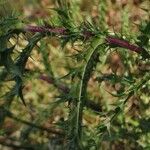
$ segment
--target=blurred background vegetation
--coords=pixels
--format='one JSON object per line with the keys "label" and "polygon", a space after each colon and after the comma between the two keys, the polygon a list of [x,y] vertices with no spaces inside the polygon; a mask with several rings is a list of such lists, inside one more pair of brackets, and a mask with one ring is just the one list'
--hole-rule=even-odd
{"label": "blurred background vegetation", "polygon": [[[58,80],[67,74],[70,69],[77,65],[75,61],[70,56],[77,53],[74,49],[81,50],[79,43],[72,45],[68,44],[62,49],[60,39],[53,37],[55,38],[45,38],[39,42],[32,52],[32,56],[28,61],[26,67],[29,72],[24,79],[25,85],[23,91],[24,97],[27,107],[24,106],[19,98],[15,97],[9,109],[13,116],[5,118],[4,122],[0,125],[0,149],[5,150],[14,149],[57,150],[62,149],[62,145],[66,142],[63,135],[59,129],[60,125],[63,129],[67,128],[61,124],[66,120],[68,113],[68,107],[67,103],[62,103],[58,106],[56,102],[59,98],[60,90],[51,84],[45,81],[40,79],[40,75],[48,75],[48,70],[46,67],[46,63],[48,62]],[[102,58],[102,62],[98,64],[98,65],[88,84],[89,98],[98,105],[98,111],[94,111],[88,108],[85,109],[83,122],[86,129],[86,134],[83,142],[87,150],[93,150],[97,149],[108,150],[150,150],[150,144],[150,81],[146,83],[144,88],[138,93],[130,98],[126,104],[123,111],[112,122],[107,124],[108,119],[104,114],[113,110],[118,101],[118,99],[107,92],[119,91],[120,93],[126,84],[118,78],[118,82],[110,75],[115,74],[122,76],[128,71],[137,79],[142,77],[146,72],[150,71],[150,62],[139,60],[137,54],[131,52],[123,51],[115,49]],[[149,20],[150,14],[149,15],[150,4],[149,0],[72,0],[71,7],[73,18],[77,25],[86,20],[103,29],[110,30],[108,31],[122,34],[130,39],[134,39],[140,34],[139,25],[144,24],[145,20]],[[21,21],[18,27],[24,27],[25,24],[36,25],[41,25],[45,23],[51,23],[55,24],[58,20],[56,13],[52,8],[55,8],[57,5],[55,0],[0,0],[0,17],[2,18],[13,14],[17,16]],[[13,82],[9,81],[4,82],[0,81],[0,96],[4,95],[14,84]],[[30,37],[33,35],[28,33],[25,38],[22,34],[18,40],[17,50],[19,51],[29,43],[24,39]],[[101,136],[97,136],[98,124],[105,123],[110,127],[108,132],[104,132]],[[69,78],[64,78],[60,81],[69,87],[71,82]],[[0,100],[1,105],[5,103],[7,99],[1,96]],[[12,38],[10,42],[15,43],[16,38]],[[131,78],[131,84],[133,84],[135,80]],[[0,118],[4,112],[0,112]],[[3,69],[0,65],[0,71]],[[105,74],[105,78],[101,77]]]}

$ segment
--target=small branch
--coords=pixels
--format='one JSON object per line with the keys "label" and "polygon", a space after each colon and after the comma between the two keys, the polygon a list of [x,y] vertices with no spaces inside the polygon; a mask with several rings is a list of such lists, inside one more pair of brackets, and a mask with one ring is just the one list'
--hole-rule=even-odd
{"label": "small branch", "polygon": [[[66,94],[68,94],[70,91],[70,89],[65,85],[61,83],[57,84],[56,84],[54,79],[45,75],[41,75],[39,78],[42,80],[48,82],[46,83],[52,84],[62,92]],[[89,108],[95,111],[100,112],[102,111],[100,105],[99,107],[99,103],[96,103],[91,100],[87,100],[86,104],[85,104],[87,108]]]}
{"label": "small branch", "polygon": [[32,126],[34,128],[40,129],[40,130],[49,132],[55,134],[60,135],[64,135],[64,133],[60,130],[57,131],[56,129],[51,129],[53,128],[49,129],[51,128],[46,128],[35,124],[21,119],[16,117],[15,117],[13,113],[9,111],[4,108],[0,108],[7,114],[7,116],[14,120],[27,125],[30,126]]}
{"label": "small branch", "polygon": [[70,89],[68,87],[63,84],[59,83],[60,84],[56,83],[56,82],[54,78],[43,75],[42,74],[39,78],[42,80],[48,82],[46,83],[52,84],[62,92],[67,94],[68,92],[69,94]]}
{"label": "small branch", "polygon": [[52,33],[59,34],[63,35],[67,33],[67,30],[63,27],[46,27],[42,26],[44,27],[40,26],[32,26],[28,25],[30,26],[26,26],[24,30],[30,32],[35,32],[44,33],[48,32]]}
{"label": "small branch", "polygon": [[20,149],[24,150],[22,149],[27,150],[34,150],[34,147],[33,149],[34,146],[27,146],[19,144],[20,145],[8,142],[4,141],[6,142],[2,141],[0,141],[0,145],[1,145],[13,148],[14,150],[19,149]]}
{"label": "small branch", "polygon": [[40,126],[30,122],[20,119],[14,116],[9,117],[13,119],[14,119],[14,120],[27,125],[29,126],[33,126],[31,127],[36,128],[43,131],[47,131],[47,132],[59,135],[63,135],[65,134],[61,131],[57,131],[56,129],[52,129],[51,127],[51,129]]}

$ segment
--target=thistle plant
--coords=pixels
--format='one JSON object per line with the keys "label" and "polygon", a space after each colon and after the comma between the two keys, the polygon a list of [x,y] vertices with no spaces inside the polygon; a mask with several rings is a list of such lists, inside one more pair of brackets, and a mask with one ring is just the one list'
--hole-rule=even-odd
{"label": "thistle plant", "polygon": [[[13,82],[10,86],[8,92],[1,94],[3,101],[0,107],[0,126],[3,126],[6,118],[10,118],[28,126],[22,130],[20,136],[19,147],[25,149],[48,149],[48,143],[37,144],[33,145],[29,137],[32,132],[36,129],[41,131],[48,132],[50,141],[53,137],[56,139],[61,139],[61,145],[58,149],[78,150],[86,149],[95,150],[103,147],[104,141],[112,143],[116,140],[121,139],[125,139],[125,136],[132,137],[135,133],[137,138],[133,140],[133,144],[136,145],[141,133],[149,132],[150,129],[144,130],[142,120],[136,121],[131,123],[135,131],[130,132],[124,127],[130,125],[126,123],[125,114],[125,110],[128,102],[132,100],[137,95],[147,95],[149,90],[149,84],[150,78],[149,69],[145,69],[141,71],[137,69],[139,73],[133,72],[135,66],[136,68],[138,61],[149,65],[150,54],[149,50],[150,42],[150,24],[149,20],[143,20],[139,27],[139,34],[133,38],[129,38],[128,33],[118,33],[110,31],[105,20],[106,6],[107,2],[105,1],[100,4],[99,11],[102,11],[103,16],[99,17],[101,25],[96,24],[91,20],[76,21],[75,15],[73,14],[76,4],[73,8],[72,2],[62,1],[58,0],[57,3],[57,7],[51,10],[57,13],[50,22],[42,21],[42,24],[33,25],[24,23],[14,14],[10,16],[2,18],[0,22],[0,82],[3,88],[6,82]],[[53,98],[54,102],[50,104],[37,115],[35,115],[33,121],[27,121],[16,116],[11,110],[14,101],[16,101],[16,95],[22,102],[17,101],[18,105],[23,105],[24,109],[29,110],[29,105],[24,95],[24,89],[29,78],[27,77],[32,75],[40,81],[44,81],[53,86],[58,90],[58,95]],[[55,38],[59,39],[61,46],[60,51],[65,54],[65,50],[68,45],[70,45],[74,52],[69,54],[63,58],[67,59],[71,59],[72,63],[66,67],[67,74],[63,76],[58,76],[55,72],[52,63],[49,59],[47,50],[48,46],[47,39]],[[103,67],[107,64],[107,59],[112,52],[113,51],[119,54],[125,67],[124,73],[120,75],[115,70],[107,74],[103,72]],[[52,128],[47,128],[43,126],[43,122],[47,120],[58,106],[62,107],[66,106],[65,117],[54,123]],[[32,58],[32,53],[36,50],[41,55],[42,63],[44,67],[44,72],[40,70],[31,70],[27,68],[28,61]],[[113,88],[113,91],[105,90],[111,99],[116,99],[111,109],[103,106],[105,99],[101,91],[103,83],[108,83],[113,86],[120,84],[118,89]],[[94,127],[86,123],[86,113],[90,113],[93,114],[99,118],[96,124],[94,122]],[[90,84],[95,85],[94,90],[95,92],[97,84],[101,97],[102,101],[100,102],[95,101],[93,94],[90,90]],[[20,43],[20,39],[28,42],[25,46],[18,51],[17,47]],[[148,122],[147,118],[143,120],[147,123],[143,124],[147,126]],[[0,140],[0,144],[10,146],[7,142],[3,144]],[[27,142],[30,147],[24,147]],[[119,135],[115,134],[116,129]],[[136,148],[141,148],[139,144]],[[148,146],[143,147],[148,149]],[[17,146],[12,144],[11,146]],[[78,49],[76,49],[76,44]]]}

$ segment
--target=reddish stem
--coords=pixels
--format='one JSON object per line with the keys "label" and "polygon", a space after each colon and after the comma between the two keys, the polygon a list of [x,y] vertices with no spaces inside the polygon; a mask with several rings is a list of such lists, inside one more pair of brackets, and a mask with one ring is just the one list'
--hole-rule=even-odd
{"label": "reddish stem", "polygon": [[[48,83],[55,85],[55,86],[64,93],[67,94],[70,92],[70,89],[65,85],[61,83],[56,85],[55,84],[54,82],[55,82],[52,78],[45,75],[41,75],[40,78],[41,79],[47,82]],[[96,111],[102,112],[100,111],[102,111],[100,105],[99,107],[99,103],[96,103],[91,100],[87,100],[86,104],[85,105],[90,108]]]}
{"label": "reddish stem", "polygon": [[[41,74],[40,79],[46,81],[47,83],[55,85],[55,82],[53,78],[43,75],[42,76]],[[70,89],[66,86],[62,84],[58,84],[56,85],[58,89],[62,91],[64,93],[69,93]]]}
{"label": "reddish stem", "polygon": [[130,43],[128,41],[121,39],[113,37],[108,36],[106,39],[106,42],[110,45],[112,45],[124,48],[128,49],[135,52],[140,53],[142,52],[143,48],[140,47]]}
{"label": "reddish stem", "polygon": [[54,82],[53,78],[43,75],[42,74],[39,78],[44,81],[45,81],[50,84],[53,84]]}
{"label": "reddish stem", "polygon": [[31,32],[41,32],[39,33],[47,32],[59,34],[65,34],[66,33],[66,29],[62,27],[53,27],[55,28],[51,27],[46,27],[42,26],[44,27],[40,26],[32,26],[28,25],[30,26],[25,27],[25,30]]}
{"label": "reddish stem", "polygon": [[[106,41],[109,45],[116,46],[128,49],[137,53],[139,53],[143,52],[144,49],[136,45],[130,43],[130,42],[123,39],[121,39],[114,37],[109,36],[107,37],[106,37],[105,41],[106,39]],[[26,27],[25,30],[31,32],[37,32],[44,33],[48,32],[53,33],[60,35],[66,35],[67,33],[67,29],[63,27],[52,27],[32,26],[31,27],[30,25]],[[95,35],[95,34],[89,31],[84,30],[82,33],[84,38],[88,39],[93,36]]]}

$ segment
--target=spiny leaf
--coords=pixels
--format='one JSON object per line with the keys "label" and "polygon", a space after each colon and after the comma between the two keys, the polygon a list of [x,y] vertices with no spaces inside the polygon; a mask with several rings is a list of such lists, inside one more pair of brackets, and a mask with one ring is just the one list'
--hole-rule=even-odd
{"label": "spiny leaf", "polygon": [[29,41],[28,45],[23,49],[20,55],[16,61],[15,63],[19,68],[21,71],[22,73],[24,71],[25,65],[27,61],[30,56],[31,52],[36,44],[37,44],[38,41],[46,35],[42,34],[35,34]]}
{"label": "spiny leaf", "polygon": [[[102,43],[102,41],[99,37],[92,39],[91,46],[87,49],[87,53],[85,57],[86,61],[84,61],[82,68],[82,72],[80,81],[77,87],[77,101],[76,99],[73,103],[73,108],[71,108],[72,115],[70,115],[70,120],[72,125],[71,125],[70,129],[70,133],[69,137],[70,137],[72,142],[74,142],[70,144],[76,145],[77,149],[81,148],[81,145],[78,144],[80,143],[79,141],[81,137],[81,133],[82,131],[81,129],[82,123],[83,107],[85,106],[86,98],[86,93],[87,85],[94,67],[95,66],[97,62],[96,61],[96,57],[100,56],[99,55],[100,47]],[[72,146],[73,145],[69,145],[70,149]]]}

